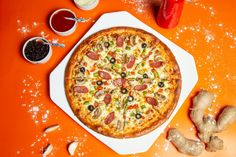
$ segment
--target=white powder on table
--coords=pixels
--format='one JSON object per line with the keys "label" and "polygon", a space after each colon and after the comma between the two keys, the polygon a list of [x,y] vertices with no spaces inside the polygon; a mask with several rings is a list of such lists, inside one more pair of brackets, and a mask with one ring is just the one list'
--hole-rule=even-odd
{"label": "white powder on table", "polygon": [[41,81],[39,80],[35,80],[31,75],[27,75],[22,81],[22,91],[20,96],[21,102],[21,106],[25,108],[29,114],[33,122],[36,124],[46,123],[48,119],[48,115],[51,113],[41,101],[40,99],[42,95],[41,92]]}

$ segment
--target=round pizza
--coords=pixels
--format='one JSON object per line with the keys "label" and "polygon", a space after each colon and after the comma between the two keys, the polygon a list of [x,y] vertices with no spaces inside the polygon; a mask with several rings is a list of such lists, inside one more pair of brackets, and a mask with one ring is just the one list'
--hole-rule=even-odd
{"label": "round pizza", "polygon": [[108,136],[118,138],[129,138],[143,135],[151,131],[159,126],[166,121],[176,106],[179,97],[181,86],[181,77],[179,68],[175,58],[168,47],[164,44],[155,36],[141,29],[126,27],[116,27],[100,31],[92,35],[82,42],[77,48],[70,59],[67,66],[65,76],[65,90],[68,101],[75,115],[87,126],[98,133]]}

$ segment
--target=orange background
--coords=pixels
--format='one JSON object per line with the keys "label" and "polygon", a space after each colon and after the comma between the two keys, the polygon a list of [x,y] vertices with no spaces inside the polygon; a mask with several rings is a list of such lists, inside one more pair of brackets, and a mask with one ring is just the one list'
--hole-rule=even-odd
{"label": "orange background", "polygon": [[[196,61],[199,77],[199,81],[179,111],[168,127],[176,127],[188,137],[196,139],[196,132],[191,122],[188,117],[188,109],[190,105],[190,98],[200,89],[206,89],[216,94],[216,99],[208,113],[215,115],[225,105],[230,104],[236,106],[236,14],[235,10],[236,6],[236,1],[232,0],[217,1],[213,0],[198,0],[186,2],[184,7],[182,16],[179,25],[174,29],[163,29],[157,26],[155,18],[158,7],[159,1],[143,0],[144,6],[131,0],[101,0],[97,8],[91,11],[83,11],[77,8],[71,0],[0,0],[0,11],[1,59],[0,63],[1,71],[1,111],[0,148],[2,157],[15,156],[40,156],[43,147],[50,143],[54,145],[53,153],[49,156],[69,156],[66,150],[68,142],[78,139],[80,143],[76,151],[76,156],[100,157],[111,156],[120,156],[110,149],[87,132],[71,119],[50,100],[49,95],[49,74],[92,25],[103,13],[124,10],[128,11],[193,55]],[[49,62],[45,64],[37,65],[29,64],[21,55],[22,44],[29,38],[35,36],[41,36],[42,30],[49,40],[58,39],[58,41],[66,44],[65,48],[61,48],[53,47],[53,55]],[[80,17],[91,18],[92,20],[86,23],[80,23],[76,31],[72,35],[65,37],[58,36],[51,31],[48,25],[48,19],[51,12],[59,8],[68,8],[72,10]],[[147,152],[138,154],[126,155],[133,157],[153,157],[182,156],[169,142],[165,140],[166,132],[164,132],[155,142]],[[224,150],[213,153],[204,152],[202,156],[221,156],[234,157],[236,154],[236,123],[235,123],[218,135],[224,140],[225,145]],[[59,124],[61,129],[43,137],[43,129],[52,124]],[[31,112],[31,108],[38,105],[39,111]]]}

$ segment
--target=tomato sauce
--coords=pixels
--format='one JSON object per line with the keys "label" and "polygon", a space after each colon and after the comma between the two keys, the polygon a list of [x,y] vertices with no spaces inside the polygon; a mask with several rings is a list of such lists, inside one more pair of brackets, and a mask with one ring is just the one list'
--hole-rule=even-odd
{"label": "tomato sauce", "polygon": [[60,11],[53,16],[51,22],[52,26],[56,31],[60,32],[64,32],[69,30],[74,26],[75,22],[76,21],[65,19],[65,17],[75,18],[75,16],[70,12],[65,10],[61,10],[63,11]]}

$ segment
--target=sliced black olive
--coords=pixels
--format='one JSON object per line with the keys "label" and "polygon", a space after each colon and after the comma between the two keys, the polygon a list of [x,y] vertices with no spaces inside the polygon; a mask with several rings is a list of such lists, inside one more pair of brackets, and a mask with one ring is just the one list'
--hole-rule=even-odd
{"label": "sliced black olive", "polygon": [[121,93],[123,94],[125,94],[129,91],[125,88],[121,88]]}
{"label": "sliced black olive", "polygon": [[141,47],[144,48],[148,47],[147,46],[147,44],[146,43],[142,43]]}
{"label": "sliced black olive", "polygon": [[122,72],[121,75],[122,78],[125,78],[126,77],[126,73],[124,72]]}
{"label": "sliced black olive", "polygon": [[133,96],[128,96],[128,101],[131,102],[135,99],[134,98]]}
{"label": "sliced black olive", "polygon": [[158,86],[162,88],[163,86],[164,88],[164,83],[162,82],[158,82]]}
{"label": "sliced black olive", "polygon": [[136,113],[135,116],[136,119],[139,119],[143,116],[139,113]]}
{"label": "sliced black olive", "polygon": [[94,110],[94,106],[92,105],[90,105],[86,108],[88,108],[88,110],[92,112]]}
{"label": "sliced black olive", "polygon": [[84,73],[85,72],[85,68],[84,67],[80,67],[80,72]]}
{"label": "sliced black olive", "polygon": [[145,72],[145,74],[143,74],[143,78],[148,78],[148,76]]}
{"label": "sliced black olive", "polygon": [[104,42],[104,44],[105,48],[109,48],[110,44],[109,42]]}
{"label": "sliced black olive", "polygon": [[110,63],[114,64],[116,61],[116,59],[115,58],[111,58],[110,61]]}
{"label": "sliced black olive", "polygon": [[99,86],[100,86],[104,83],[100,80],[99,80],[95,83]]}

